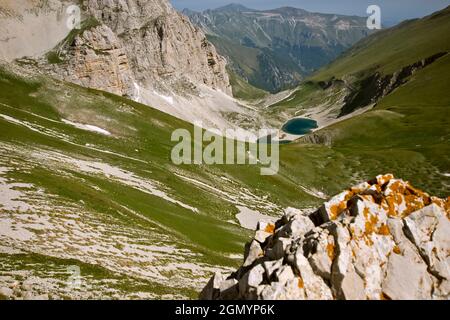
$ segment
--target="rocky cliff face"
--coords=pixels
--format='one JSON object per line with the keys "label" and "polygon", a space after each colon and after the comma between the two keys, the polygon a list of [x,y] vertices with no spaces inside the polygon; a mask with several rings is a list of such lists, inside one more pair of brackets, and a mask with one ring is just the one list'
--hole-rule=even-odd
{"label": "rocky cliff face", "polygon": [[[98,25],[81,32],[75,36],[71,43],[65,42],[56,50],[46,57],[40,60],[41,68],[47,73],[51,74],[60,79],[82,85],[82,86],[106,91],[123,96],[133,97],[135,88],[134,87],[135,77],[128,58],[126,50],[114,33],[106,25]],[[52,58],[57,61],[51,61]]]}
{"label": "rocky cliff face", "polygon": [[[194,27],[187,18],[175,11],[166,0],[141,1],[137,0],[124,1],[84,0],[80,7],[84,23],[81,30],[70,31],[65,24],[69,17],[65,11],[71,2],[51,0],[52,1],[20,1],[15,4],[11,3],[1,4],[1,25],[7,32],[1,52],[1,59],[11,60],[25,56],[37,56],[54,48],[60,40],[64,40],[55,48],[59,61],[50,61],[52,65],[47,68],[60,78],[98,89],[127,95],[133,86],[130,75],[141,85],[147,86],[156,82],[169,82],[174,83],[187,81],[231,93],[228,76],[225,70],[226,61],[218,54],[199,29]],[[86,81],[86,72],[92,72],[90,81]],[[37,45],[26,45],[30,40]]]}
{"label": "rocky cliff face", "polygon": [[69,18],[66,8],[73,3],[64,0],[34,1],[24,1],[0,3],[0,24],[6,35],[0,51],[0,59],[11,61],[17,60],[24,65],[62,80],[128,97],[161,110],[177,117],[191,122],[204,121],[206,125],[217,127],[221,129],[233,126],[223,114],[228,112],[245,116],[247,110],[234,101],[226,69],[226,61],[207,40],[203,32],[198,28],[192,25],[188,19],[173,8],[167,0],[127,0],[85,0],[80,2],[82,22],[80,29],[69,30],[66,23]]}
{"label": "rocky cliff face", "polygon": [[69,2],[53,0],[42,1],[20,0],[4,0],[0,2],[0,60],[10,61],[25,56],[37,56],[41,55],[58,44],[58,42],[65,38],[68,32],[66,25],[66,19],[64,19],[65,9]]}
{"label": "rocky cliff face", "polygon": [[283,218],[274,224],[260,222],[254,240],[247,245],[244,264],[239,270],[227,277],[217,274],[211,280],[201,294],[202,299],[337,299],[450,299],[450,244],[448,236],[450,232],[450,197],[445,200],[433,197],[412,187],[409,183],[396,179],[391,175],[385,175],[349,189],[331,199],[315,212],[308,214],[295,210],[288,210]]}
{"label": "rocky cliff face", "polygon": [[136,79],[141,85],[146,86],[158,82],[164,81],[173,83],[187,81],[197,84],[204,84],[215,89],[219,89],[227,93],[231,93],[228,77],[225,68],[226,61],[217,54],[214,47],[207,41],[203,32],[193,26],[187,18],[175,11],[167,1],[156,0],[144,1],[135,0],[127,1],[114,1],[88,0],[83,2],[87,14],[92,16],[103,25],[117,35],[127,55]]}

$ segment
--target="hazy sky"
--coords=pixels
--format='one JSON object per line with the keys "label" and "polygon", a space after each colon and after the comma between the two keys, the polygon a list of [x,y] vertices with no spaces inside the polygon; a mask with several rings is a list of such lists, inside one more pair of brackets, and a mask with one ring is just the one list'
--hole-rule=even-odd
{"label": "hazy sky", "polygon": [[334,13],[353,15],[366,16],[367,5],[376,4],[382,8],[382,19],[387,23],[398,22],[402,20],[424,16],[433,12],[444,8],[450,5],[450,0],[170,0],[175,7],[179,9],[187,8],[195,10],[202,10],[210,8],[216,8],[231,3],[238,3],[254,9],[271,9],[283,6],[292,6],[315,12]]}

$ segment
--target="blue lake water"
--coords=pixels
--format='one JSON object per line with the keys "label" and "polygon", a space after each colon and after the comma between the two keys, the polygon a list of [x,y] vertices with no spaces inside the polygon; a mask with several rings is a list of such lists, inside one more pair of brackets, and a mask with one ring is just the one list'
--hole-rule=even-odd
{"label": "blue lake water", "polygon": [[303,118],[296,118],[289,120],[282,128],[283,131],[289,134],[298,135],[304,135],[309,133],[314,129],[318,128],[317,122],[314,120]]}

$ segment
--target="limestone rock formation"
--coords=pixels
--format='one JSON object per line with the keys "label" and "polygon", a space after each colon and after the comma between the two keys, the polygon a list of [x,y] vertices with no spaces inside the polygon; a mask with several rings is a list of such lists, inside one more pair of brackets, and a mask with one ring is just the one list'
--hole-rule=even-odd
{"label": "limestone rock formation", "polygon": [[[37,57],[55,48],[58,61],[49,61],[53,75],[69,81],[115,93],[129,94],[134,81],[145,87],[155,82],[190,82],[207,86],[231,94],[231,89],[225,68],[226,62],[206,39],[202,31],[192,25],[186,17],[179,13],[165,0],[155,0],[143,1],[133,0],[125,1],[85,0],[81,2],[80,11],[83,22],[80,29],[68,30],[67,21],[71,16],[67,10],[72,3],[66,0],[36,1],[21,0],[16,2],[8,1],[4,4],[0,4],[0,23],[5,36],[0,53],[0,58],[9,61],[26,56]],[[87,83],[85,73],[92,70],[91,80]],[[117,77],[128,81],[122,89]],[[112,76],[110,81],[105,81],[110,71]],[[123,67],[123,74],[117,73]]]}
{"label": "limestone rock formation", "polygon": [[260,222],[257,234],[270,233],[267,237],[257,237],[251,242],[245,255],[245,264],[228,278],[216,273],[201,294],[201,299],[348,299],[352,300],[367,299],[450,299],[450,196],[446,200],[431,196],[413,187],[407,182],[396,179],[391,175],[384,175],[351,188],[334,197],[315,212],[307,214],[291,209],[274,225]]}
{"label": "limestone rock formation", "polygon": [[76,36],[68,51],[64,52],[65,56],[64,60],[59,63],[49,65],[45,63],[40,66],[47,72],[63,80],[71,82],[87,87],[110,92],[122,96],[133,97],[134,93],[134,78],[125,49],[114,33],[106,25],[98,25]]}
{"label": "limestone rock formation", "polygon": [[83,4],[87,15],[91,16],[114,32],[118,37],[126,52],[136,79],[141,85],[146,86],[156,81],[165,81],[176,82],[186,80],[195,84],[204,84],[210,87],[221,90],[227,93],[231,93],[228,76],[225,69],[226,61],[218,55],[215,49],[207,40],[202,31],[192,25],[188,19],[179,13],[165,0],[155,0],[141,1],[135,0],[123,1],[85,0]]}
{"label": "limestone rock formation", "polygon": [[84,0],[77,3],[80,13],[81,23],[74,29],[69,28],[73,14],[70,9],[73,2],[66,0],[29,0],[9,1],[0,3],[0,25],[3,35],[0,39],[0,59],[9,62],[15,62],[32,70],[47,74],[61,80],[127,97],[192,123],[203,121],[204,126],[221,129],[243,127],[242,123],[258,123],[256,113],[241,105],[233,98],[225,60],[208,40],[203,32],[192,24],[187,17],[176,11],[167,0]]}

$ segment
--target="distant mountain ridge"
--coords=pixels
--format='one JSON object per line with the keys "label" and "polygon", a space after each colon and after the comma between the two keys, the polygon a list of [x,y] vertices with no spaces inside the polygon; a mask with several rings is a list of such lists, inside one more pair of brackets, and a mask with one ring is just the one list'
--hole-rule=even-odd
{"label": "distant mountain ridge", "polygon": [[254,86],[272,92],[276,92],[296,85],[306,76],[338,57],[345,50],[370,33],[366,26],[366,18],[353,16],[313,13],[301,9],[290,7],[284,7],[271,10],[257,10],[248,8],[239,4],[231,4],[220,8],[198,12],[186,9],[182,12],[189,17],[193,23],[202,29],[221,54],[227,57],[230,69]]}

